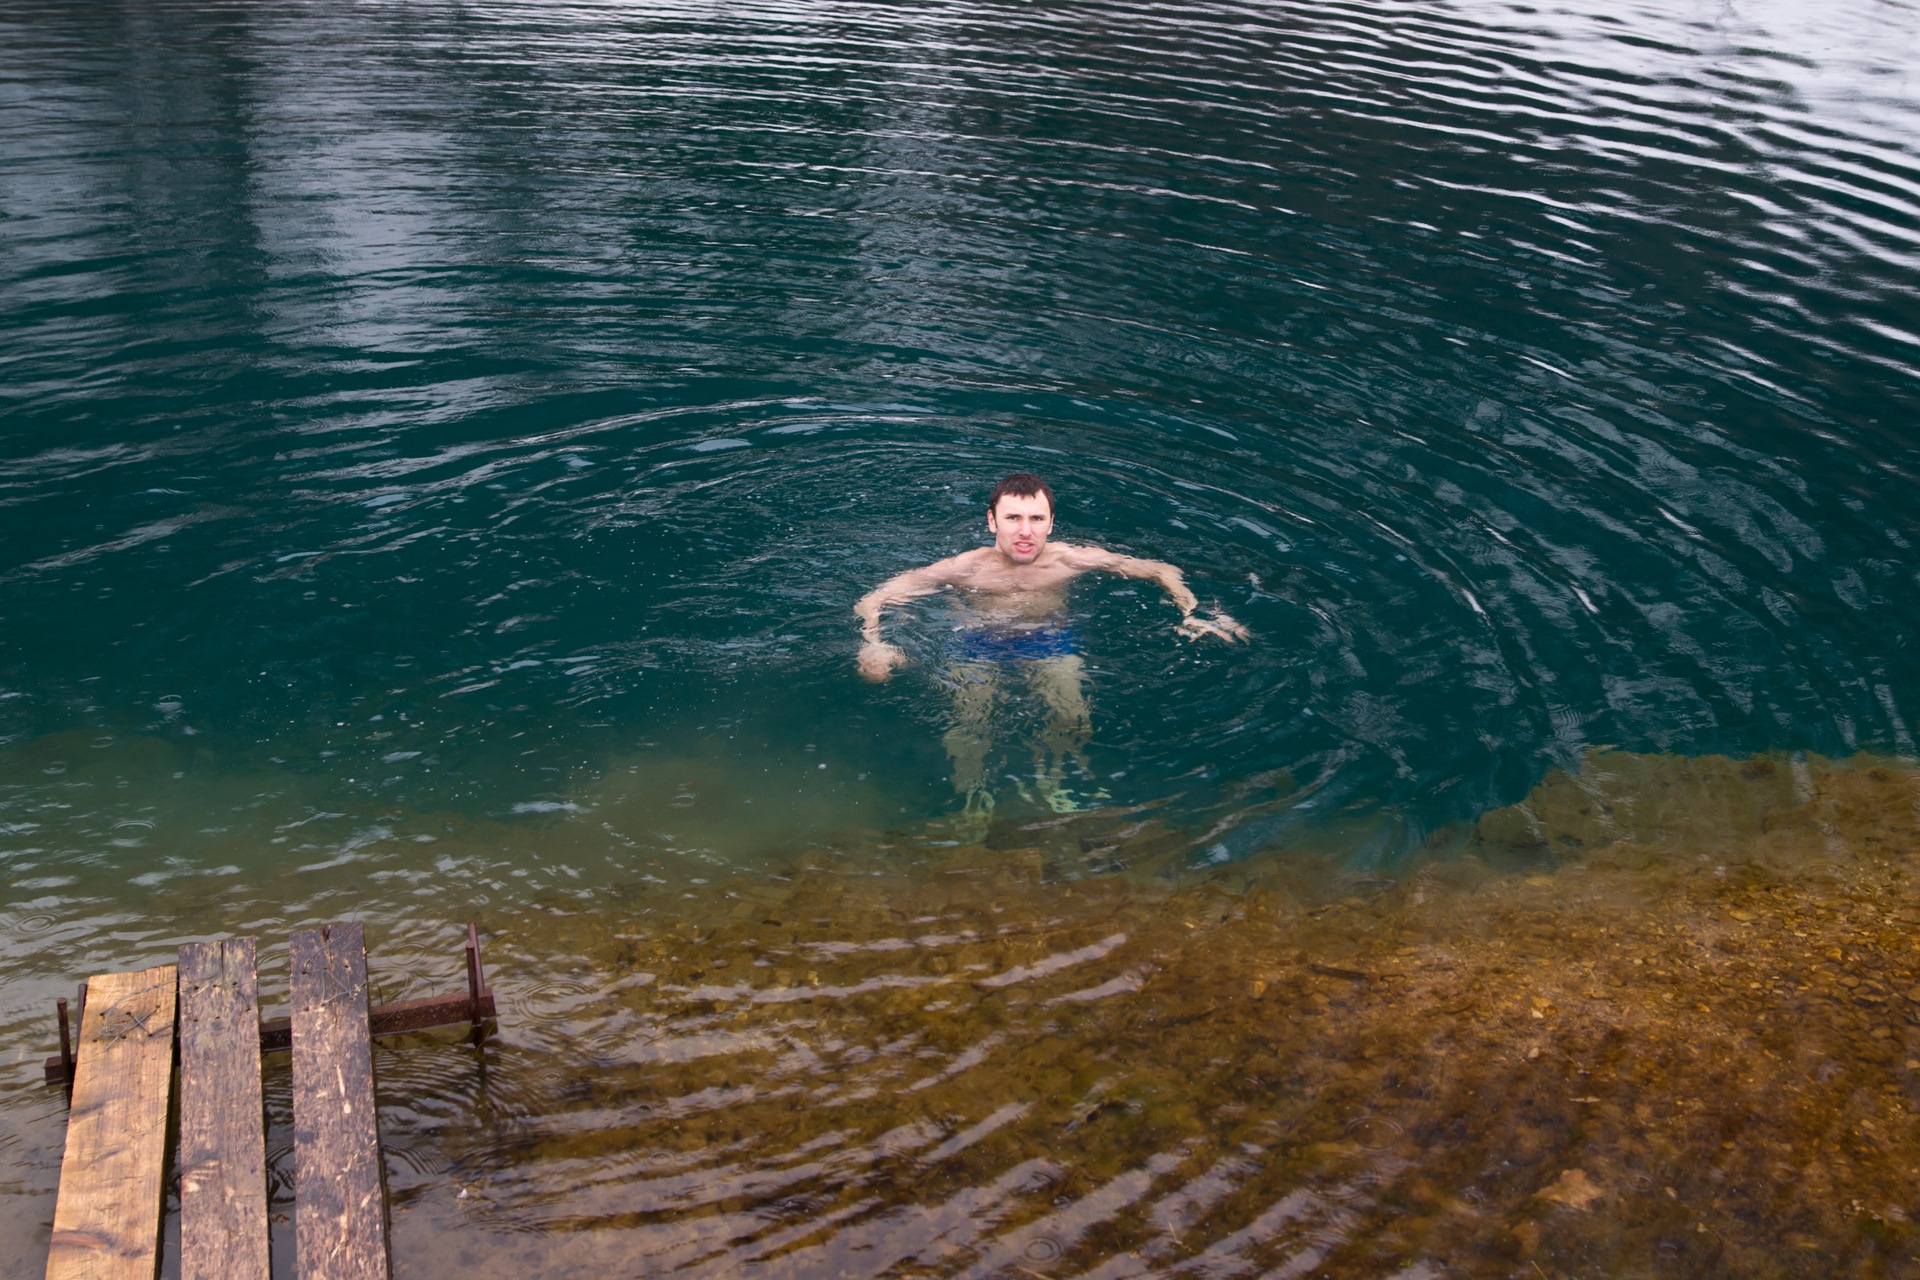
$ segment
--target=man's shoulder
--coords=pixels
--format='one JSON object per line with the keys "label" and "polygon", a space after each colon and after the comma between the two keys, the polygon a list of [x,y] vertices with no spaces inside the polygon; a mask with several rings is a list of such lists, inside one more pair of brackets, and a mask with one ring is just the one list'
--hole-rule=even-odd
{"label": "man's shoulder", "polygon": [[1101,568],[1117,559],[1116,554],[1095,544],[1054,542],[1048,546],[1056,552],[1055,561],[1064,566],[1082,569]]}
{"label": "man's shoulder", "polygon": [[938,562],[941,567],[964,571],[972,570],[993,563],[996,558],[995,548],[989,546],[970,549]]}
{"label": "man's shoulder", "polygon": [[916,572],[944,581],[963,579],[972,575],[989,562],[992,555],[992,548],[975,548],[933,563]]}

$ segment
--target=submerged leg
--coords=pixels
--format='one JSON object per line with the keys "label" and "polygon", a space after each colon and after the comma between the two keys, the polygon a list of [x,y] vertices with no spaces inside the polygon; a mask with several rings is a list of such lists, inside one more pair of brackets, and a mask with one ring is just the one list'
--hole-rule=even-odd
{"label": "submerged leg", "polygon": [[[995,663],[963,660],[949,665],[943,674],[942,681],[948,688],[953,708],[953,721],[942,741],[952,763],[954,788],[967,797],[971,809],[977,796],[984,796],[985,759],[991,742],[991,719],[999,684],[999,673]],[[982,802],[990,808],[991,799]]]}
{"label": "submerged leg", "polygon": [[1084,692],[1084,661],[1077,655],[1073,654],[1036,660],[1027,665],[1027,681],[1049,710],[1046,724],[1036,748],[1040,792],[1052,808],[1065,811],[1079,806],[1063,787],[1069,758],[1091,776],[1091,765],[1085,750],[1091,736],[1090,715]]}

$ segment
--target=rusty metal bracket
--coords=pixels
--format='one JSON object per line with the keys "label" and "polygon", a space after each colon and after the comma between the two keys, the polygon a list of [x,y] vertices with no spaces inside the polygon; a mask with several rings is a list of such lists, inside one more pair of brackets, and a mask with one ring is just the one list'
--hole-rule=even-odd
{"label": "rusty metal bracket", "polygon": [[[57,998],[56,1004],[59,1032],[60,1054],[45,1061],[46,1082],[63,1084],[70,1092],[76,1073],[75,1056],[68,1001],[64,998]],[[87,995],[87,983],[78,983],[76,1005],[71,1019],[76,1022],[83,1020]]]}
{"label": "rusty metal bracket", "polygon": [[[369,1010],[369,1034],[388,1035],[467,1023],[471,1024],[474,1043],[483,1043],[489,1024],[498,1019],[495,998],[486,981],[476,924],[466,925],[465,962],[468,985],[467,993],[423,998],[378,1005]],[[67,1001],[63,998],[56,1001],[61,1053],[44,1061],[46,1082],[71,1086],[76,1069]],[[276,1018],[260,1023],[261,1052],[284,1052],[291,1048],[291,1018]],[[84,1016],[86,986],[82,983],[79,990],[80,1016]]]}
{"label": "rusty metal bracket", "polygon": [[486,982],[476,925],[468,922],[465,955],[469,988],[470,1016],[473,1042],[478,1045],[484,1042],[488,1022],[498,1017],[492,993]]}

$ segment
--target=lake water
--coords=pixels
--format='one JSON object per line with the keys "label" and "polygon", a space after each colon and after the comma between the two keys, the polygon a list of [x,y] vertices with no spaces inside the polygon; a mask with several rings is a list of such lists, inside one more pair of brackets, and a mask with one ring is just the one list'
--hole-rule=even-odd
{"label": "lake water", "polygon": [[[0,1062],[0,1248],[37,1266],[48,1238],[65,1113],[39,1079],[55,998],[90,973],[163,962],[182,939],[258,933],[269,1004],[284,997],[284,935],[329,918],[364,920],[383,996],[457,987],[459,925],[482,923],[505,1008],[485,1052],[426,1037],[379,1052],[398,1274],[1159,1275],[1907,1274],[1920,1267],[1915,893],[1920,360],[1920,13],[1892,0],[1553,6],[1494,3],[921,4],[0,4]],[[915,662],[883,687],[856,678],[852,600],[888,574],[981,543],[986,489],[1008,470],[1040,471],[1060,493],[1059,534],[1170,561],[1255,634],[1248,647],[1180,642],[1153,587],[1091,578],[1071,598],[1094,718],[1078,814],[1054,814],[1035,783],[1042,708],[1016,691],[998,709],[989,829],[955,828],[941,671],[954,617],[935,601],[890,623]],[[293,1198],[285,1061],[268,1066],[275,1205]]]}

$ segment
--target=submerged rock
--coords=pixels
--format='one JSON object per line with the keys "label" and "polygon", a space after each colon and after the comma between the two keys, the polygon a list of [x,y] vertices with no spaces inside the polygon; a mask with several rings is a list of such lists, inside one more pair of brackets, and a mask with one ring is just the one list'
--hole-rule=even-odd
{"label": "submerged rock", "polygon": [[1586,1210],[1605,1198],[1605,1194],[1582,1169],[1575,1168],[1567,1170],[1553,1184],[1535,1193],[1537,1198],[1557,1203],[1574,1210]]}
{"label": "submerged rock", "polygon": [[[1723,756],[1686,757],[1593,750],[1577,774],[1555,769],[1521,803],[1490,811],[1475,823],[1474,844],[1482,851],[1544,851],[1563,857],[1622,842],[1723,847],[1762,833],[1771,815],[1805,801],[1793,762],[1762,757],[1740,761]],[[1817,758],[1798,767],[1805,774],[1827,766]]]}

